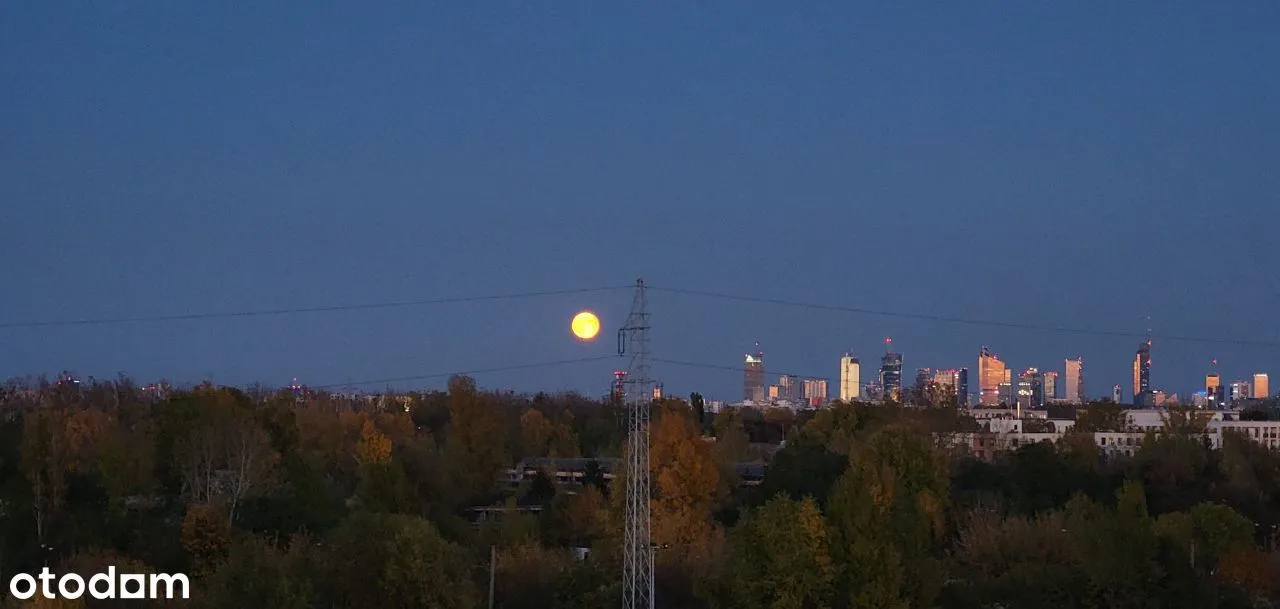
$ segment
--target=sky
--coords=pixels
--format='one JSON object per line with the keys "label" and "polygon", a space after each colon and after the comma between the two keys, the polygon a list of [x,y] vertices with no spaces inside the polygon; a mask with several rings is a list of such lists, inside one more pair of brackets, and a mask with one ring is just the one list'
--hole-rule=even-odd
{"label": "sky", "polygon": [[[1154,331],[1153,385],[1184,394],[1200,387],[1214,357],[1227,380],[1267,371],[1280,386],[1280,136],[1280,3],[1262,0],[1233,2],[802,3],[706,2],[591,3],[20,3],[7,8],[0,35],[0,323],[308,307],[646,284],[868,309],[1136,333]],[[611,355],[633,298],[627,288],[574,295],[281,316],[85,326],[0,327],[0,377],[59,373],[193,383],[347,383]],[[1084,357],[1087,393],[1106,396],[1115,382],[1129,388],[1136,339],[963,325],[716,299],[649,290],[653,357],[727,366],[729,371],[654,364],[668,394],[741,399],[743,354],[760,340],[770,383],[777,372],[836,378],[844,351],[876,363],[889,335],[906,368],[969,366],[987,344],[1015,368],[1062,369],[1064,357]],[[475,375],[482,387],[602,394],[620,360]],[[599,312],[605,329],[594,343],[574,340],[568,320],[584,307]],[[1162,334],[1248,340],[1257,345],[1178,342]],[[441,377],[405,386],[443,386]]]}

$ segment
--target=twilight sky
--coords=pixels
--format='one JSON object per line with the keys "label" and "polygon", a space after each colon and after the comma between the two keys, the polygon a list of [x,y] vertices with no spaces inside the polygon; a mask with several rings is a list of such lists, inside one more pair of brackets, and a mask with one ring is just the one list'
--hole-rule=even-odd
{"label": "twilight sky", "polygon": [[[907,312],[1135,332],[1181,335],[1276,341],[1275,347],[1155,342],[1153,385],[1183,394],[1199,386],[1214,356],[1227,380],[1264,370],[1280,386],[1280,72],[1280,2],[813,3],[801,10],[744,2],[548,3],[294,3],[17,3],[0,22],[0,323],[318,306],[629,284],[641,276],[654,285]],[[59,372],[196,382],[339,383],[610,354],[632,294],[622,291],[508,301],[242,319],[49,328],[0,328],[0,377]],[[768,371],[834,377],[843,350],[877,362],[886,335],[905,356],[905,368],[976,365],[977,350],[987,343],[1013,366],[1061,369],[1064,356],[1084,356],[1088,394],[1101,395],[1128,379],[1136,340],[980,327],[788,308],[654,292],[651,296],[654,356],[737,367],[754,339],[762,341]],[[603,392],[615,362],[605,361],[477,376],[481,386]],[[739,400],[742,373],[660,365],[654,368],[670,392]],[[567,322],[579,307],[600,311],[606,330],[595,344],[572,341]]]}

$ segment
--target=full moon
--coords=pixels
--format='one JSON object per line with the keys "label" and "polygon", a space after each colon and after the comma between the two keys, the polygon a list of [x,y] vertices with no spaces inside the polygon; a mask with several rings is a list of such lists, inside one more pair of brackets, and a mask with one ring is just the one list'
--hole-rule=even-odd
{"label": "full moon", "polygon": [[589,311],[582,311],[575,316],[571,323],[571,328],[574,335],[583,340],[590,340],[594,339],[600,328],[600,324],[599,320],[595,314]]}

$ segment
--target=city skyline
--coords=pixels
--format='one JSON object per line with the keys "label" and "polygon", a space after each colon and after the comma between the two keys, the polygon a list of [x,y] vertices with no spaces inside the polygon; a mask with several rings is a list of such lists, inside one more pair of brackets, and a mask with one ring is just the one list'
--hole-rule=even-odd
{"label": "city skyline", "polygon": [[[125,10],[113,5],[20,4],[0,24],[9,71],[0,89],[7,115],[0,150],[4,237],[0,242],[0,324],[339,305],[630,284],[639,276],[659,286],[922,316],[865,315],[653,292],[654,356],[736,368],[751,339],[766,344],[772,366],[835,379],[837,356],[852,347],[869,380],[880,365],[879,339],[891,335],[907,369],[973,365],[975,347],[990,344],[1014,369],[1059,369],[1065,356],[1086,358],[1091,396],[1129,379],[1136,331],[1156,337],[1152,384],[1180,396],[1198,388],[1214,357],[1227,383],[1280,368],[1280,348],[1231,341],[1279,342],[1272,248],[1280,217],[1277,178],[1280,85],[1263,58],[1280,55],[1274,3],[1247,2],[1231,12],[1209,3],[1173,10],[1134,4],[1112,6],[1105,18],[1078,4],[916,6],[839,4],[814,12],[712,10],[700,5],[546,11],[532,5],[427,4],[318,11],[254,5]],[[624,292],[227,320],[0,330],[0,377],[59,373],[190,382],[332,384],[607,356],[631,302]],[[602,392],[617,361],[480,374],[478,383],[527,391]],[[654,363],[668,394],[742,395],[735,372]],[[566,332],[569,316],[585,308],[601,315],[601,339],[584,346]],[[1079,328],[1123,335],[1054,334],[1026,326]],[[1211,336],[1221,343],[1173,342],[1161,336]],[[998,321],[1005,325],[955,324],[949,318]],[[858,271],[874,266],[881,280],[862,280]]]}

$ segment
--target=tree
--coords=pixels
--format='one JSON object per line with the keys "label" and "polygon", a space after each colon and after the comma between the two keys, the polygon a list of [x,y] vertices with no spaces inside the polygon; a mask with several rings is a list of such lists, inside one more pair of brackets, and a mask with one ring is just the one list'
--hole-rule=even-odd
{"label": "tree", "polygon": [[196,574],[205,575],[212,573],[225,558],[230,548],[232,540],[228,520],[211,505],[190,505],[182,525],[181,533],[182,545],[187,553]]}
{"label": "tree", "polygon": [[479,499],[489,494],[493,489],[496,477],[501,468],[509,466],[510,460],[505,451],[506,439],[502,421],[497,415],[491,403],[476,391],[474,381],[466,377],[453,377],[449,384],[449,398],[450,420],[446,443],[446,462],[450,468],[456,484],[468,497]]}
{"label": "tree", "polygon": [[376,427],[372,421],[365,420],[362,427],[360,440],[356,446],[356,458],[358,463],[362,465],[375,465],[390,462],[392,455],[392,441]]}
{"label": "tree", "polygon": [[443,539],[430,522],[411,516],[361,513],[354,515],[324,539],[323,552],[318,565],[320,601],[317,606],[346,607],[352,609],[379,609],[385,607],[429,607],[443,609],[470,609],[479,605],[480,595],[472,579],[473,564],[459,547]]}
{"label": "tree", "polygon": [[21,467],[31,487],[33,511],[35,518],[37,542],[43,545],[50,521],[62,510],[65,495],[67,471],[71,466],[71,443],[67,433],[65,411],[52,408],[43,408],[26,414],[22,433]]}
{"label": "tree", "polygon": [[728,562],[721,577],[719,598],[713,599],[714,606],[750,609],[798,609],[829,606],[834,589],[835,568],[829,552],[826,525],[816,504],[810,497],[797,501],[780,494],[752,511],[730,534]]}
{"label": "tree", "polygon": [[535,457],[547,457],[548,447],[553,431],[553,425],[549,419],[538,410],[531,408],[526,410],[520,419],[521,437],[524,456]]}
{"label": "tree", "polygon": [[1101,432],[1123,432],[1127,426],[1127,418],[1123,409],[1120,405],[1109,402],[1093,402],[1077,408],[1075,429],[1080,432],[1092,433]]}
{"label": "tree", "polygon": [[937,596],[944,580],[937,555],[943,535],[948,497],[948,468],[944,457],[933,448],[931,440],[900,426],[890,426],[878,432],[853,454],[849,467],[834,488],[828,507],[832,529],[832,544],[835,559],[844,567],[838,591],[854,607],[886,607],[899,608],[929,606]]}
{"label": "tree", "polygon": [[208,608],[233,607],[248,609],[306,609],[312,605],[313,587],[307,575],[309,538],[299,536],[283,551],[255,537],[242,537],[232,546],[226,561],[205,581],[205,591],[199,598]]}

